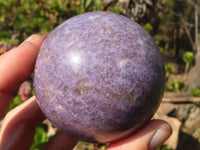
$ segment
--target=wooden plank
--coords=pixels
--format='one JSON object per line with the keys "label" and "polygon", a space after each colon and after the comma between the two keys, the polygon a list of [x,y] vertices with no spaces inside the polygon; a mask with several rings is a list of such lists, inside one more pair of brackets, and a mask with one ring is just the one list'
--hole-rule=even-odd
{"label": "wooden plank", "polygon": [[195,103],[200,102],[200,97],[196,97],[189,96],[185,97],[164,97],[162,100],[163,103]]}

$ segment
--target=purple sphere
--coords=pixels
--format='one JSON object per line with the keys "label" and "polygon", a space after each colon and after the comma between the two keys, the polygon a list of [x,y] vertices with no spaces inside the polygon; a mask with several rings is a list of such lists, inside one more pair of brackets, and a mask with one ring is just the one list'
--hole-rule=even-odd
{"label": "purple sphere", "polygon": [[150,120],[157,109],[163,96],[165,81],[165,72],[163,60],[159,50],[151,36],[139,25],[130,19],[123,16],[108,12],[91,12],[76,16],[67,20],[56,28],[52,32],[45,40],[40,49],[36,63],[34,74],[34,88],[39,105],[46,116],[58,129],[67,133],[78,139],[88,142],[98,142],[102,143],[116,141],[136,131]]}

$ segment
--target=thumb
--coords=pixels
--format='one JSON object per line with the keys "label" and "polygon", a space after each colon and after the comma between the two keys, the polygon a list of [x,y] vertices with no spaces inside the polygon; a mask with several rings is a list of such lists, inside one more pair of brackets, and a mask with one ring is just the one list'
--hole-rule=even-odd
{"label": "thumb", "polygon": [[160,146],[169,138],[172,133],[172,129],[170,125],[166,122],[162,120],[152,120],[144,127],[134,134],[120,141],[113,143],[110,144],[107,148],[107,150],[134,150],[132,149],[141,150],[154,150]]}

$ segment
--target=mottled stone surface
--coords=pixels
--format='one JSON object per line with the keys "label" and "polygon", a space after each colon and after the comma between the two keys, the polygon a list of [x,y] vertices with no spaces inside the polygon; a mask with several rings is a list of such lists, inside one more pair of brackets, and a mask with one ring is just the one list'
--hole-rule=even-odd
{"label": "mottled stone surface", "polygon": [[92,142],[106,142],[115,140],[124,136],[134,131],[145,123],[151,118],[158,107],[163,94],[165,75],[163,62],[159,50],[150,35],[141,27],[136,23],[126,17],[106,12],[93,12],[79,15],[68,20],[61,24],[47,37],[40,49],[35,68],[34,77],[34,86],[35,92],[42,110],[50,121],[60,129],[82,140]]}

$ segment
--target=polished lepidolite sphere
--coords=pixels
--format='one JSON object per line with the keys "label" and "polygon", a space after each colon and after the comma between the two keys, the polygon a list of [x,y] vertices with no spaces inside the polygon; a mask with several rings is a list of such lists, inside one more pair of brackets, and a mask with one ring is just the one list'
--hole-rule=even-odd
{"label": "polished lepidolite sphere", "polygon": [[34,88],[40,107],[48,119],[60,130],[81,140],[89,142],[102,142],[100,143],[115,141],[128,135],[134,132],[149,121],[157,109],[159,105],[163,95],[165,80],[165,72],[162,58],[158,48],[150,35],[139,25],[130,19],[123,16],[107,12],[90,12],[73,17],[64,22],[52,31],[41,46],[36,62],[34,74]]}

